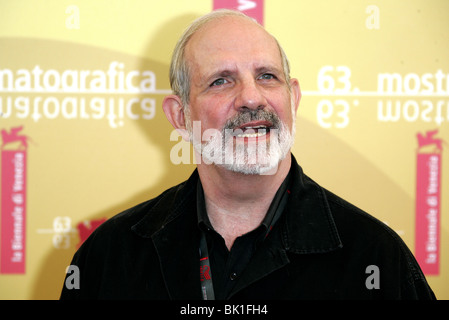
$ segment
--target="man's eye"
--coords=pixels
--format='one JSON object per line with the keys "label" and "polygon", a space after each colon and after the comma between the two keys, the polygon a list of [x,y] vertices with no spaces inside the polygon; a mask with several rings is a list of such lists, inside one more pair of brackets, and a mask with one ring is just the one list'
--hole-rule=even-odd
{"label": "man's eye", "polygon": [[266,73],[266,74],[261,75],[259,78],[263,80],[268,80],[273,79],[276,77],[272,74],[270,74]]}
{"label": "man's eye", "polygon": [[213,86],[217,86],[222,85],[228,82],[225,79],[221,78],[219,79],[218,79],[211,83],[213,84],[209,85],[212,87]]}

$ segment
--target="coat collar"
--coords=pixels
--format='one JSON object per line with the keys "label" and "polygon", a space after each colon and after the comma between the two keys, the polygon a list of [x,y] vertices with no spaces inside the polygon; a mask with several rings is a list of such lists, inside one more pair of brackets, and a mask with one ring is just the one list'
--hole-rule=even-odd
{"label": "coat collar", "polygon": [[292,180],[289,198],[284,216],[282,228],[283,228],[283,240],[286,250],[296,253],[302,254],[313,253],[323,253],[339,249],[342,245],[324,189],[304,174],[302,169],[298,164],[292,154],[292,163],[291,172]]}

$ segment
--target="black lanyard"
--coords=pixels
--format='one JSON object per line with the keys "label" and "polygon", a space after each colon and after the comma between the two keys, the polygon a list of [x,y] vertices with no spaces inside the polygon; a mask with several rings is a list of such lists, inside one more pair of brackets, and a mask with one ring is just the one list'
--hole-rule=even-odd
{"label": "black lanyard", "polygon": [[214,290],[213,286],[211,269],[207,246],[205,233],[203,231],[201,236],[199,252],[200,256],[200,277],[201,285],[203,300],[215,300]]}

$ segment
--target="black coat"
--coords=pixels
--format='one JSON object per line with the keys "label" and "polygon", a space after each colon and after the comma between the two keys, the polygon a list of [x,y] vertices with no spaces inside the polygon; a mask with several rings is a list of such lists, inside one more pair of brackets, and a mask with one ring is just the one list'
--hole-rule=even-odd
{"label": "black coat", "polygon": [[[293,181],[285,211],[261,246],[257,250],[243,273],[238,279],[230,299],[432,299],[436,299],[412,254],[398,235],[383,223],[323,188],[306,176],[292,155],[291,177]],[[198,245],[200,236],[196,211],[196,195],[198,174],[196,170],[187,181],[167,190],[159,196],[116,215],[97,228],[75,254],[72,264],[77,266],[80,273],[80,289],[63,287],[61,299],[201,299]]]}

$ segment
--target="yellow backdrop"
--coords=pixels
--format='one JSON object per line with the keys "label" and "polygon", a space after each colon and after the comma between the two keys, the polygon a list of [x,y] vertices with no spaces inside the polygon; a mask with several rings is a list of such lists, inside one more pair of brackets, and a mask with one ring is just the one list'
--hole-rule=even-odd
{"label": "yellow backdrop", "polygon": [[[170,141],[172,130],[161,109],[162,98],[170,91],[167,74],[171,51],[184,28],[195,18],[212,10],[213,0],[182,1],[52,0],[0,0],[0,129],[10,133],[13,128],[23,127],[18,136],[27,136],[26,198],[24,274],[0,273],[0,299],[58,299],[66,269],[81,240],[100,222],[125,209],[155,196],[167,188],[185,180],[194,168],[192,164],[174,164],[169,153],[179,140]],[[294,1],[264,0],[264,25],[280,42],[290,59],[293,77],[298,77],[303,94],[297,120],[297,136],[293,152],[304,169],[314,180],[385,222],[398,232],[413,252],[415,247],[415,210],[418,144],[416,134],[438,129],[437,138],[449,142],[449,0],[340,0]],[[449,178],[448,144],[443,144],[441,170],[441,203],[439,221],[439,272],[426,277],[439,299],[449,299],[449,188],[445,183]],[[12,141],[3,150],[21,150],[20,141]],[[235,1],[244,9],[254,1]]]}

